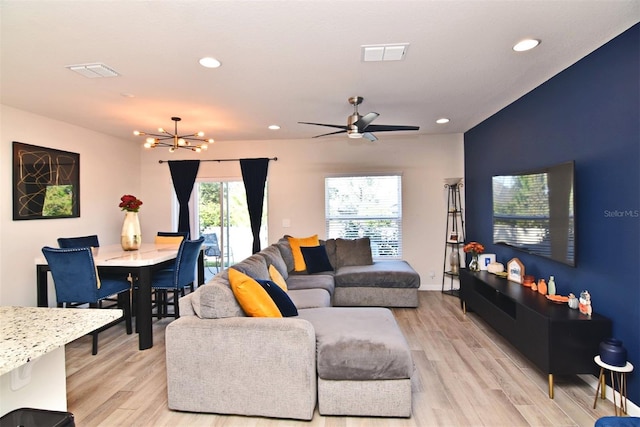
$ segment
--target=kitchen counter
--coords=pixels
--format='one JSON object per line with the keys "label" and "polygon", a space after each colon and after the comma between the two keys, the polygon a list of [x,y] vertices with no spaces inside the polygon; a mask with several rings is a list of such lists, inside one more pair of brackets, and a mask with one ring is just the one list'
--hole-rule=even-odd
{"label": "kitchen counter", "polygon": [[76,339],[122,316],[122,309],[76,309],[3,306],[0,310],[0,376]]}

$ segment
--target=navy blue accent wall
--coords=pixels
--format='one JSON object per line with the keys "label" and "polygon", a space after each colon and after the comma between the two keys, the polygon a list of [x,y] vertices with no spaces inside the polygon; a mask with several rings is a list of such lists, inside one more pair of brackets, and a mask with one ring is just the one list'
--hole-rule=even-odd
{"label": "navy blue accent wall", "polygon": [[[576,294],[585,289],[591,291],[593,310],[612,319],[614,336],[623,341],[635,370],[628,382],[628,393],[630,400],[640,407],[640,59],[640,23],[619,36],[467,132],[464,138],[465,155],[466,233],[468,241],[475,240],[487,245],[486,253],[496,253],[498,261],[505,263],[516,256],[524,263],[526,271],[537,278],[555,276],[558,293],[566,295],[570,292]],[[491,176],[555,164],[575,160],[575,175],[577,264],[575,268],[506,247],[492,244],[492,205]]]}

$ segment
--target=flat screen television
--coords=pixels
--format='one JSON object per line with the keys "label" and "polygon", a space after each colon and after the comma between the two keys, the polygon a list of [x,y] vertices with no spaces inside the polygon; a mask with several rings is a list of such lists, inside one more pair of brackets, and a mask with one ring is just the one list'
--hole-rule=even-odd
{"label": "flat screen television", "polygon": [[507,175],[492,176],[493,220],[493,243],[508,246],[532,254],[548,258],[572,266],[576,266],[575,222],[574,170],[574,161]]}

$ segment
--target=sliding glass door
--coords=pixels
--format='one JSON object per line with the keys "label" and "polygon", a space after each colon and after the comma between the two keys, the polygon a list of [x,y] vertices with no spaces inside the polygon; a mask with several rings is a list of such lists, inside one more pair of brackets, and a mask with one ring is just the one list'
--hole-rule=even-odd
{"label": "sliding glass door", "polygon": [[[196,182],[194,189],[196,221],[200,236],[205,236],[206,280],[218,271],[246,258],[252,254],[252,236],[247,206],[245,189],[242,181],[225,181],[204,180]],[[266,191],[265,197],[261,231],[260,230],[261,245],[265,248],[267,241],[267,214]]]}

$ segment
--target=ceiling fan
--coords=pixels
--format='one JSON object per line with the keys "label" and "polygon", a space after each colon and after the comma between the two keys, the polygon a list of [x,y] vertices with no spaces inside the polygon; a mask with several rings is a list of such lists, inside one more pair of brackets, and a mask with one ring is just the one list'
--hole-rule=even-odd
{"label": "ceiling fan", "polygon": [[419,130],[419,126],[391,125],[377,125],[371,124],[380,114],[373,111],[362,116],[358,113],[358,105],[362,103],[363,98],[358,96],[353,96],[348,99],[349,103],[354,106],[354,113],[348,117],[347,125],[337,125],[320,123],[306,122],[297,122],[301,124],[307,124],[337,128],[342,130],[314,136],[314,138],[342,133],[347,133],[349,138],[365,138],[371,141],[377,141],[376,137],[372,132],[402,131]]}

